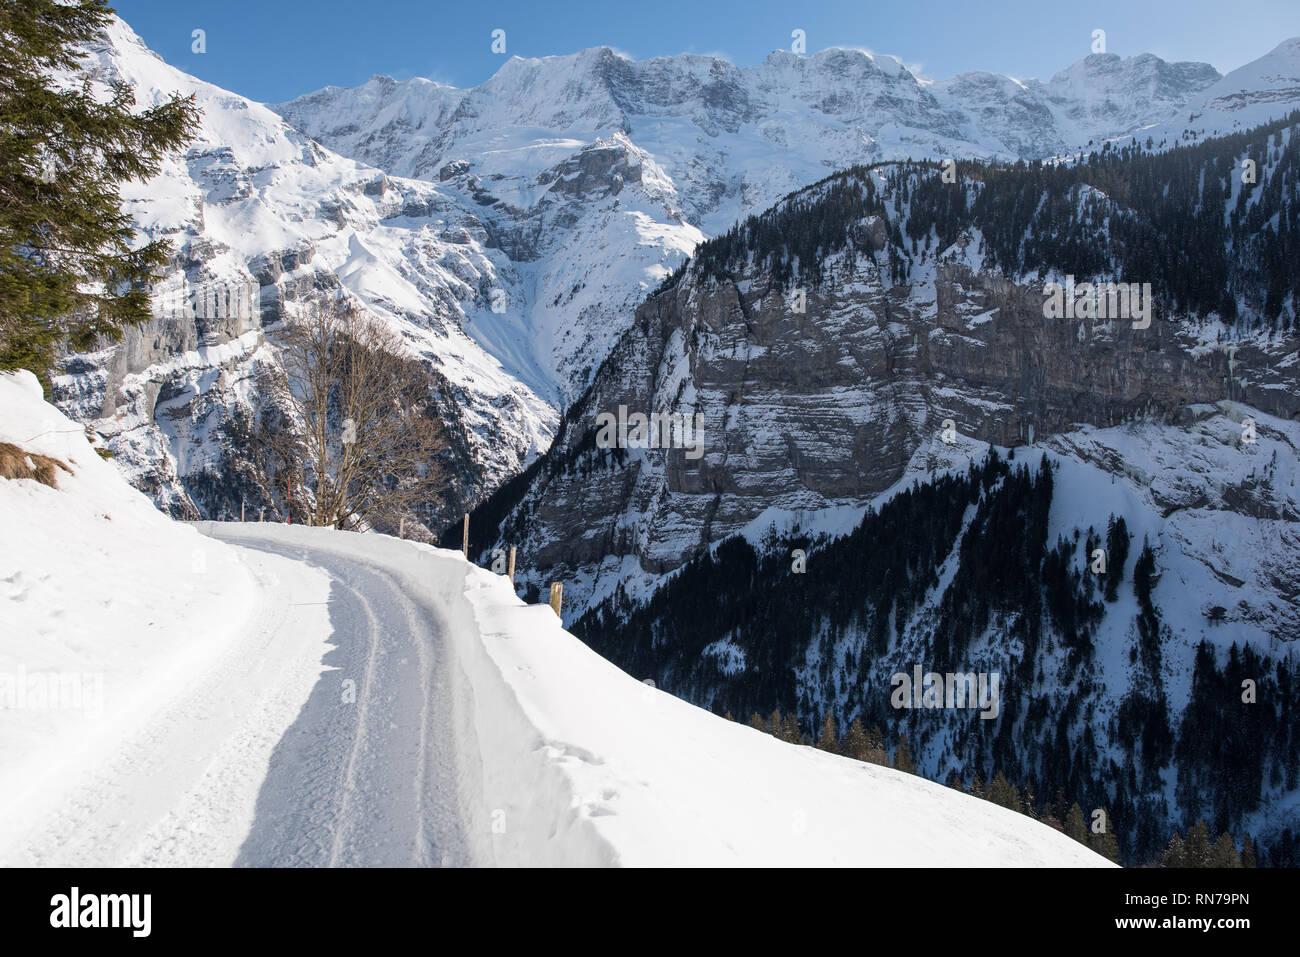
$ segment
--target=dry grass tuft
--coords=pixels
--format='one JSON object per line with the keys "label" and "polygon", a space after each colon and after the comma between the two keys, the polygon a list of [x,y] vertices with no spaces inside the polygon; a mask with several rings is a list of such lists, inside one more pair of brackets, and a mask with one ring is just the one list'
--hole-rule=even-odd
{"label": "dry grass tuft", "polygon": [[25,450],[11,443],[0,442],[0,478],[9,479],[33,479],[52,488],[57,488],[56,477],[56,469],[61,469],[71,475],[71,469],[60,460]]}

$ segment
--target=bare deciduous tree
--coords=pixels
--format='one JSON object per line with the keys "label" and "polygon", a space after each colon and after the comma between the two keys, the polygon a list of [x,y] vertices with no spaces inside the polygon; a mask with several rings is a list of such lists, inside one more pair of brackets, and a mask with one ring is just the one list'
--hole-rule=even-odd
{"label": "bare deciduous tree", "polygon": [[419,361],[406,355],[400,336],[390,327],[372,318],[351,298],[320,295],[303,303],[288,320],[280,337],[282,367],[264,375],[262,386],[294,423],[294,434],[284,431],[263,438],[280,451],[284,463],[300,462],[296,483],[312,499],[306,510],[312,525],[346,528],[388,520],[436,497],[437,486],[445,477],[438,457],[448,444],[443,426],[433,411],[425,372]]}

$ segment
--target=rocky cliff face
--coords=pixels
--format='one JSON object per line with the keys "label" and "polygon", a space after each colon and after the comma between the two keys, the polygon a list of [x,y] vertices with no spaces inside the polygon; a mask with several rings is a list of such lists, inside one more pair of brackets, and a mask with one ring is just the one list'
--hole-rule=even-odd
{"label": "rocky cliff face", "polygon": [[528,540],[538,565],[568,570],[609,557],[633,556],[648,572],[670,571],[701,547],[744,529],[770,508],[791,511],[864,504],[900,481],[917,454],[939,442],[947,418],[962,436],[1005,447],[1043,440],[1084,423],[1105,427],[1141,419],[1188,427],[1215,402],[1238,399],[1286,419],[1300,412],[1294,372],[1269,367],[1295,351],[1294,341],[1266,349],[1252,342],[1233,349],[1234,362],[1262,372],[1244,383],[1231,374],[1228,348],[1205,347],[1192,332],[1165,321],[1137,331],[1127,322],[1044,319],[1042,285],[1022,285],[951,262],[938,265],[928,286],[888,287],[871,259],[836,264],[855,280],[808,292],[806,314],[792,312],[787,295],[754,275],[727,282],[687,283],[644,304],[592,390],[574,411],[561,453],[580,449],[600,412],[626,408],[704,416],[705,455],[693,463],[682,449],[629,452],[626,464],[603,472],[556,475],[530,506]]}

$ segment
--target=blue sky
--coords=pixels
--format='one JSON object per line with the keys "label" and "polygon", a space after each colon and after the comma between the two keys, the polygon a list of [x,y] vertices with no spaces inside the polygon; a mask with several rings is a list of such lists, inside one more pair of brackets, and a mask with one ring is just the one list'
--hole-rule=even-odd
{"label": "blue sky", "polygon": [[[460,86],[473,86],[495,73],[505,57],[491,51],[493,29],[505,30],[506,55],[535,56],[570,53],[591,46],[610,45],[638,59],[684,52],[719,54],[743,66],[761,61],[773,48],[790,48],[792,30],[804,30],[809,53],[831,46],[852,46],[895,55],[915,70],[940,78],[974,68],[1043,79],[1090,52],[1093,29],[1105,29],[1107,51],[1125,56],[1148,51],[1168,59],[1208,61],[1224,73],[1265,53],[1285,38],[1300,35],[1300,4],[1293,0],[1178,0],[1134,0],[1089,2],[910,0],[794,3],[763,0],[639,0],[492,2],[401,0],[117,0],[118,13],[168,62],[222,87],[264,102],[278,102],[328,85],[355,86],[377,72],[401,78],[418,75]],[[207,53],[192,53],[192,30],[205,30]]]}

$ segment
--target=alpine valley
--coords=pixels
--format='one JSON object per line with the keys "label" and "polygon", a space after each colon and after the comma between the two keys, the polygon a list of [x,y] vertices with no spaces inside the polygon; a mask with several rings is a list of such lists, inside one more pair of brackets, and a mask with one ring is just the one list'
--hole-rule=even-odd
{"label": "alpine valley", "polygon": [[[943,782],[1009,782],[1057,809],[1104,810],[1124,864],[1146,863],[1198,820],[1257,846],[1261,864],[1300,865],[1300,130],[1300,37],[1223,77],[1210,65],[1093,53],[1044,82],[976,72],[932,82],[891,57],[835,48],[804,57],[778,50],[753,67],[693,54],[636,62],[606,47],[541,59],[506,58],[493,78],[471,89],[383,77],[266,106],[209,85],[163,62],[119,19],[85,61],[92,82],[129,81],[143,106],[177,92],[196,95],[203,127],[189,150],[125,197],[144,236],[171,238],[177,254],[158,286],[156,319],[99,351],[66,356],[51,388],[60,409],[95,432],[128,479],[174,517],[221,519],[245,509],[281,518],[293,506],[251,437],[285,316],[312,291],[344,288],[404,337],[449,436],[446,489],[402,522],[406,534],[460,546],[460,514],[470,510],[471,557],[486,565],[515,546],[520,589],[537,601],[551,582],[563,582],[565,626],[620,667],[717,714],[793,716],[804,734],[863,723],[925,776]],[[997,710],[893,706],[892,676],[919,673],[1000,675]],[[700,424],[698,449],[631,439],[612,449],[597,441],[598,422],[623,410]],[[1149,288],[1149,317],[1120,316],[1092,283]],[[246,309],[206,298],[219,289],[251,289]],[[1045,308],[1053,288],[1075,294],[1060,315]]]}

